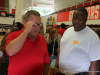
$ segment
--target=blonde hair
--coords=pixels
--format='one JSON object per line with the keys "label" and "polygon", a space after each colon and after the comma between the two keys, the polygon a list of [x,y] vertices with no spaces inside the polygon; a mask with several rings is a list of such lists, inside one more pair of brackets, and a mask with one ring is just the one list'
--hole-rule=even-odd
{"label": "blonde hair", "polygon": [[47,39],[47,43],[49,44],[50,43],[54,40],[54,34],[58,32],[57,31],[53,29],[51,29],[49,33],[49,35]]}
{"label": "blonde hair", "polygon": [[40,16],[39,12],[38,12],[34,10],[29,10],[31,11],[27,11],[24,16],[23,19],[24,20],[28,20],[31,15]]}
{"label": "blonde hair", "polygon": [[54,28],[52,26],[48,26],[46,31],[48,34],[50,30]]}
{"label": "blonde hair", "polygon": [[44,35],[44,29],[43,24],[40,28],[39,35],[40,33],[43,37]]}

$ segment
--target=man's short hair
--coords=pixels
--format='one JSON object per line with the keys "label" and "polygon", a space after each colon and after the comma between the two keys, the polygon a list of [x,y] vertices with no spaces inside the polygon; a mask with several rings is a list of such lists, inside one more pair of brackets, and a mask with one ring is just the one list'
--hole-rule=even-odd
{"label": "man's short hair", "polygon": [[78,7],[80,8],[76,8],[75,10],[85,12],[87,18],[88,16],[88,11],[83,7]]}
{"label": "man's short hair", "polygon": [[65,28],[65,23],[61,23],[61,28]]}
{"label": "man's short hair", "polygon": [[24,16],[23,19],[24,20],[28,20],[31,15],[40,16],[39,12],[38,12],[34,10],[29,10],[31,11],[27,11]]}

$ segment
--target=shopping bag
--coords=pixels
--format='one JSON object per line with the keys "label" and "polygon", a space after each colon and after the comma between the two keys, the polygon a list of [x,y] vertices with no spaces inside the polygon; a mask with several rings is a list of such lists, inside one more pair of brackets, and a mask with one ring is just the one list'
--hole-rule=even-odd
{"label": "shopping bag", "polygon": [[56,60],[57,59],[52,59],[51,63],[49,68],[55,68]]}

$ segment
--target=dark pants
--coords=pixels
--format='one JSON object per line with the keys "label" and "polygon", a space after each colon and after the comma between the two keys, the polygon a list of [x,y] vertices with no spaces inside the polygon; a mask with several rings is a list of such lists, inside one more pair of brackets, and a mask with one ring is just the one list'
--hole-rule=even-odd
{"label": "dark pants", "polygon": [[[88,75],[88,73],[76,73],[78,74],[73,74],[76,75]],[[57,72],[56,75],[66,75],[61,73],[62,72]]]}
{"label": "dark pants", "polygon": [[100,75],[100,63],[99,62],[99,67],[98,71],[99,71],[97,74],[98,75]]}
{"label": "dark pants", "polygon": [[88,73],[84,73],[81,72],[79,73],[73,75],[88,75]]}
{"label": "dark pants", "polygon": [[0,75],[7,75],[8,73],[8,63],[1,63],[0,68]]}
{"label": "dark pants", "polygon": [[66,75],[61,73],[62,72],[57,72],[56,75]]}
{"label": "dark pants", "polygon": [[[73,74],[76,75],[88,75],[88,73],[86,74]],[[97,75],[100,75],[100,73],[97,73]]]}

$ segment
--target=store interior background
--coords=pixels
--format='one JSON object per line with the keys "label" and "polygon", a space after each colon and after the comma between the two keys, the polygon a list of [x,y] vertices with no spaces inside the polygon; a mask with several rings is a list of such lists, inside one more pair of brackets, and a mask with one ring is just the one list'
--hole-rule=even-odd
{"label": "store interior background", "polygon": [[[5,16],[0,16],[0,33],[3,32],[8,32],[6,31],[10,28],[12,28],[14,19],[16,21],[14,22],[19,22],[23,23],[22,21],[22,17],[26,11],[27,12],[29,10],[34,9],[40,12],[41,16],[41,22],[43,23],[44,29],[44,34],[46,31],[46,27],[50,25],[52,26],[53,24],[51,23],[52,24],[47,24],[47,21],[48,17],[53,16],[51,17],[55,17],[54,24],[61,25],[59,24],[64,23],[66,24],[66,27],[72,25],[72,21],[66,21],[58,22],[57,20],[57,16],[60,12],[61,13],[69,11],[72,11],[80,5],[87,7],[91,6],[100,5],[100,0],[0,0],[0,12],[2,11],[6,12],[7,15]],[[89,25],[93,28],[99,28],[100,26],[100,19],[92,19],[94,20],[89,20],[87,21],[87,25]],[[98,6],[98,12],[93,12],[96,14],[98,13],[99,15],[97,16],[100,16],[100,6]],[[0,39],[1,41],[3,36],[1,35],[0,35]],[[94,1],[94,5],[93,3]],[[91,11],[92,13],[92,10]]]}

